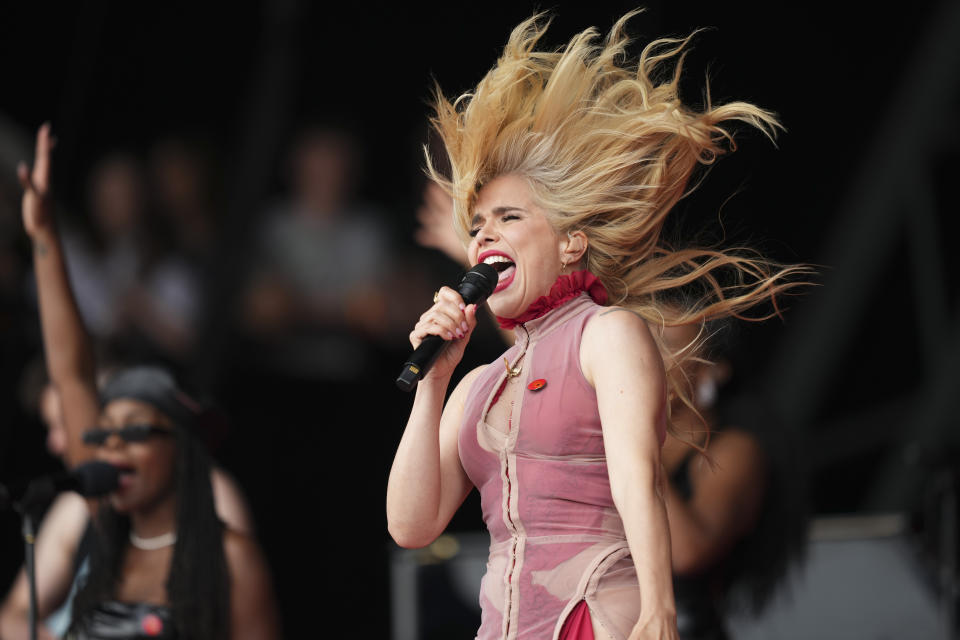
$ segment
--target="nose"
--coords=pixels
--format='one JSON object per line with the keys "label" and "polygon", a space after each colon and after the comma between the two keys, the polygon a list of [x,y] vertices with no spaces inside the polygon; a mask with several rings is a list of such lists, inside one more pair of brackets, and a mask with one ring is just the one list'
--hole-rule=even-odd
{"label": "nose", "polygon": [[125,439],[124,441],[117,432],[111,432],[103,443],[103,449],[113,450],[120,449],[126,445]]}

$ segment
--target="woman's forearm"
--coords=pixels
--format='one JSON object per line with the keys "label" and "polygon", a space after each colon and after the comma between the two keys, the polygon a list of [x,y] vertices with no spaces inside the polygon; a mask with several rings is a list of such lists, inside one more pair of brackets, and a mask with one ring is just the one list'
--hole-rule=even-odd
{"label": "woman's forearm", "polygon": [[46,362],[51,380],[56,384],[69,383],[76,380],[93,385],[94,377],[94,360],[91,345],[83,325],[69,281],[62,246],[55,228],[51,225],[48,229],[36,233],[33,238],[34,265]]}
{"label": "woman's forearm", "polygon": [[418,547],[427,544],[440,533],[437,529],[442,493],[442,481],[440,435],[440,426],[447,381],[428,378],[419,382],[410,416],[397,450],[389,476],[387,491],[387,515],[389,531],[397,543],[406,547]]}
{"label": "woman's forearm", "polygon": [[54,229],[32,234],[36,280],[45,357],[50,378],[61,399],[67,440],[64,461],[69,466],[77,465],[90,457],[91,453],[82,440],[82,432],[96,423],[99,411],[95,382],[95,367],[92,347],[83,325],[69,282],[62,246]]}
{"label": "woman's forearm", "polygon": [[622,521],[638,578],[641,601],[641,619],[658,613],[673,616],[676,610],[673,591],[671,557],[671,541],[664,499],[659,488],[659,469],[636,468],[630,473],[628,478],[621,479],[624,485],[618,491],[615,487],[615,499]]}

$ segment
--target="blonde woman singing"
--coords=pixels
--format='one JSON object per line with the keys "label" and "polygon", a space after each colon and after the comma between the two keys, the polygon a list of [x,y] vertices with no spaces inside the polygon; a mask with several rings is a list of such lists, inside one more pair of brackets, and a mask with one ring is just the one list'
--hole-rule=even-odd
{"label": "blonde woman singing", "polygon": [[[463,377],[444,405],[447,387],[476,323],[476,305],[465,305],[455,290],[443,287],[409,336],[415,348],[426,335],[441,335],[449,345],[421,382],[388,480],[387,509],[389,531],[400,546],[421,547],[437,538],[472,488],[478,488],[491,541],[487,571],[482,583],[480,639],[677,639],[668,525],[662,489],[661,448],[669,426],[668,395],[690,397],[684,386],[665,374],[657,328],[740,314],[790,287],[803,267],[780,267],[743,252],[668,248],[660,242],[660,229],[675,203],[685,194],[697,169],[733,148],[729,123],[740,120],[772,137],[778,124],[771,113],[741,101],[694,111],[678,99],[678,79],[686,40],[660,39],[648,45],[634,64],[625,62],[627,14],[602,42],[593,28],[580,33],[558,52],[536,48],[547,27],[538,15],[516,26],[498,63],[471,92],[451,102],[438,90],[433,121],[449,155],[451,175],[430,174],[454,199],[454,222],[466,244],[470,263],[492,263],[500,279],[488,302],[503,327],[514,329],[517,342],[496,361]],[[704,295],[684,308],[665,303],[661,293],[698,282]]]}

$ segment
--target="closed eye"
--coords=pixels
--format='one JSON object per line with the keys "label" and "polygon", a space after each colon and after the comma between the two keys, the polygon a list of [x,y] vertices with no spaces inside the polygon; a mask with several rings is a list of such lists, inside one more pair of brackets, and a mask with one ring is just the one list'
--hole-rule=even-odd
{"label": "closed eye", "polygon": [[[493,215],[497,217],[500,222],[518,220],[523,217],[519,214],[514,212],[518,211],[522,212],[525,210],[514,207],[498,207],[493,211]],[[469,230],[468,235],[472,238],[476,236],[482,227],[482,216],[476,215],[473,220],[476,226]]]}

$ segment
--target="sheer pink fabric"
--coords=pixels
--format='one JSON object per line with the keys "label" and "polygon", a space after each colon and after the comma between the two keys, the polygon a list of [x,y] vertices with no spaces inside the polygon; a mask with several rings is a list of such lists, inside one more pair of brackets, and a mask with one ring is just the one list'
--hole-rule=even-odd
{"label": "sheer pink fabric", "polygon": [[[640,596],[637,579],[621,521],[611,496],[595,392],[579,369],[579,349],[584,325],[601,308],[584,293],[541,317],[516,327],[517,343],[504,354],[510,363],[521,362],[522,371],[499,399],[496,411],[491,412],[492,400],[508,375],[502,359],[486,367],[471,388],[459,437],[460,458],[467,475],[480,491],[483,515],[491,539],[488,563],[480,594],[482,616],[478,639],[557,640],[565,619],[582,600],[589,605],[590,614],[615,638],[626,638],[640,613]],[[529,382],[543,379],[547,383],[537,391],[528,388]]]}

